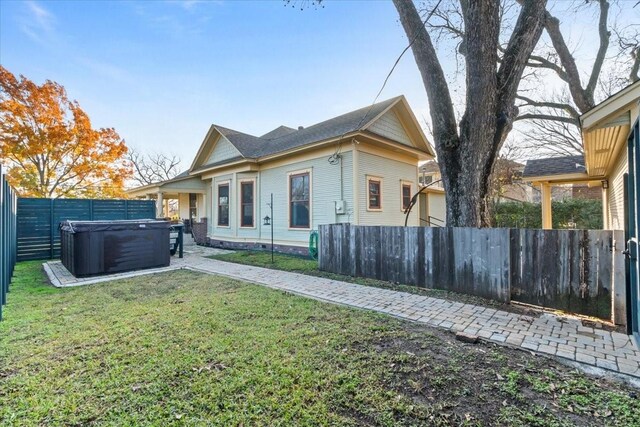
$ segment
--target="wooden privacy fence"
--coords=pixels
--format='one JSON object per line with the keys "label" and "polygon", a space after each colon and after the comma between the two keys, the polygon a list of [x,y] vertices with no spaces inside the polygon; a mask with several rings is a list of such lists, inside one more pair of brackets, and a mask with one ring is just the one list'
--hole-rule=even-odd
{"label": "wooden privacy fence", "polygon": [[7,301],[7,295],[13,272],[16,261],[16,207],[17,201],[15,193],[6,180],[0,164],[0,320],[2,320],[3,314],[3,306]]}
{"label": "wooden privacy fence", "polygon": [[60,254],[60,242],[59,223],[67,220],[114,220],[137,219],[154,219],[156,213],[154,200],[115,200],[19,198],[17,202],[17,261],[27,260],[59,258]]}
{"label": "wooden privacy fence", "polygon": [[321,270],[342,274],[470,294],[505,302],[516,301],[607,319],[612,318],[612,291],[615,283],[618,294],[615,300],[623,305],[616,309],[616,317],[624,318],[624,278],[623,265],[616,269],[613,263],[623,259],[621,255],[614,259],[614,238],[621,243],[624,236],[608,230],[547,230],[482,228],[363,226],[344,224],[319,226],[319,266]]}

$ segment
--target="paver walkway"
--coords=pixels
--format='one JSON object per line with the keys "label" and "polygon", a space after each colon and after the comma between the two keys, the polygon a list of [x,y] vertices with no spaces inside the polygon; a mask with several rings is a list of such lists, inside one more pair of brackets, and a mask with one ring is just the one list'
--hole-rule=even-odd
{"label": "paver walkway", "polygon": [[494,342],[513,346],[590,365],[640,378],[640,349],[630,337],[624,334],[583,326],[580,320],[545,314],[539,317],[526,316],[485,307],[455,302],[402,292],[371,287],[294,273],[231,263],[195,256],[187,256],[184,263],[187,268],[231,277],[321,300],[385,313],[401,318],[419,322],[456,332],[461,331]]}

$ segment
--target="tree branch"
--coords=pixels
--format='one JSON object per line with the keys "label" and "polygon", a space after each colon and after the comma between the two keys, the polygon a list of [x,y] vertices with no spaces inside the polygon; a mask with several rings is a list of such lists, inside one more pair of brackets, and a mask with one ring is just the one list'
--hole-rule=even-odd
{"label": "tree branch", "polygon": [[459,143],[456,120],[452,102],[445,76],[430,37],[412,0],[392,0],[397,10],[403,27],[409,39],[415,39],[412,48],[427,94],[433,126],[433,133],[437,146],[450,149],[456,147]]}
{"label": "tree branch", "polygon": [[494,145],[496,150],[500,147],[506,135],[511,128],[513,121],[517,115],[517,109],[514,105],[517,90],[529,57],[538,41],[543,30],[544,15],[546,11],[546,0],[531,0],[523,4],[515,26],[502,58],[497,74],[499,97],[499,104],[496,113],[498,117],[503,117],[501,128],[497,129]]}
{"label": "tree branch", "polygon": [[521,95],[517,95],[516,98],[526,102],[523,106],[544,107],[563,110],[568,113],[572,117],[578,119],[580,115],[574,107],[568,104],[548,101],[536,101],[527,97]]}
{"label": "tree branch", "polygon": [[528,120],[544,120],[553,121],[571,124],[579,126],[579,120],[573,118],[560,116],[555,116],[550,114],[530,113],[525,113],[527,114],[522,114],[515,118],[515,121]]}
{"label": "tree branch", "polygon": [[599,24],[598,28],[600,43],[596,58],[594,62],[589,80],[586,88],[587,96],[593,99],[594,93],[602,68],[609,45],[610,36],[611,34],[607,26],[609,5],[608,0],[599,0],[600,11]]}

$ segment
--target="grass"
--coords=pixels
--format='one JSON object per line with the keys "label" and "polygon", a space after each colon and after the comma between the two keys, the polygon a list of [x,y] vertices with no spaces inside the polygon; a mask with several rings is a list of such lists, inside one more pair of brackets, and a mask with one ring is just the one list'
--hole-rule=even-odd
{"label": "grass", "polygon": [[443,425],[640,425],[640,401],[629,386],[587,376],[547,359],[487,343],[461,344],[448,333],[370,312],[331,305],[231,279],[188,271],[176,271],[75,288],[55,289],[45,283],[39,263],[18,263],[4,322],[0,322],[0,426],[63,425],[185,425],[251,426],[256,425],[374,425],[378,426]]}
{"label": "grass", "polygon": [[274,254],[274,260],[272,264],[270,252],[245,250],[224,254],[212,255],[208,258],[224,261],[299,273],[324,278],[380,288],[396,290],[414,294],[434,297],[451,301],[489,306],[507,311],[537,315],[536,311],[479,297],[435,289],[430,289],[367,278],[342,275],[319,270],[317,261],[306,257],[282,254]]}

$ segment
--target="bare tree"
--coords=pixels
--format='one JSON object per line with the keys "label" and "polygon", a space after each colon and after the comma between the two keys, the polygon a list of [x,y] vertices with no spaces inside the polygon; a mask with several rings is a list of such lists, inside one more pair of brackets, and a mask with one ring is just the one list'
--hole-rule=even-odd
{"label": "bare tree", "polygon": [[180,158],[174,155],[167,155],[162,153],[142,154],[130,148],[128,155],[128,161],[132,164],[134,172],[132,179],[139,185],[143,186],[168,180],[177,176],[179,172]]}
{"label": "bare tree", "polygon": [[[582,153],[579,116],[592,108],[601,100],[638,79],[638,69],[640,65],[640,36],[638,23],[619,28],[611,18],[611,3],[607,0],[587,0],[573,6],[578,14],[586,14],[592,11],[595,5],[597,19],[594,28],[598,35],[598,43],[594,51],[595,57],[589,69],[581,70],[575,60],[573,50],[569,45],[562,32],[560,19],[549,12],[545,12],[544,27],[551,44],[542,46],[531,55],[527,65],[532,69],[541,72],[532,74],[535,89],[521,90],[518,96],[519,107],[522,112],[516,120],[526,120],[529,126],[523,139],[527,147],[561,155],[572,155]],[[566,89],[561,94],[550,92],[545,86],[551,76],[558,77]],[[618,42],[612,44],[612,37]],[[606,68],[606,61],[612,65]]]}
{"label": "bare tree", "polygon": [[518,114],[518,109],[515,104],[517,90],[528,60],[542,33],[545,17],[546,0],[532,0],[523,2],[503,53],[499,56],[501,22],[501,3],[492,0],[460,1],[463,25],[461,51],[464,57],[466,78],[466,93],[465,110],[461,120],[457,122],[449,89],[439,58],[430,35],[412,0],[393,0],[399,14],[401,23],[412,45],[412,50],[427,93],[433,129],[433,135],[447,197],[447,224],[453,226],[485,226],[491,223],[490,202],[490,177],[500,149]]}

